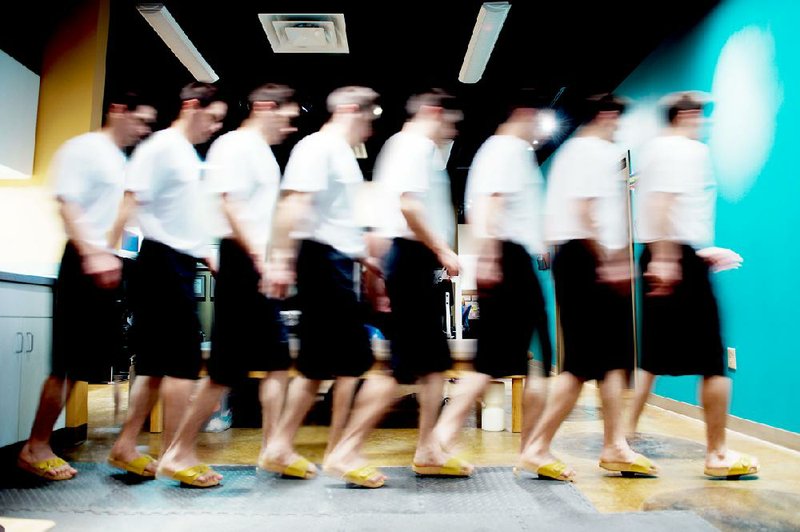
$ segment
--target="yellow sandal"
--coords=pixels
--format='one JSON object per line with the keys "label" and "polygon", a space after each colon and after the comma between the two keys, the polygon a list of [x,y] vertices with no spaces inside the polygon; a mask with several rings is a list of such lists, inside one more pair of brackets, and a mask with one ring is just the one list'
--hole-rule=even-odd
{"label": "yellow sandal", "polygon": [[615,472],[620,472],[623,477],[632,477],[636,475],[657,476],[658,469],[653,462],[641,454],[637,454],[633,462],[609,462],[599,461],[599,467],[608,471]]}
{"label": "yellow sandal", "polygon": [[571,475],[565,475],[564,473],[568,467],[564,462],[557,460],[537,467],[532,464],[521,461],[520,465],[514,468],[514,474],[519,476],[519,470],[521,469],[542,478],[567,482],[574,482],[574,473]]}
{"label": "yellow sandal", "polygon": [[456,456],[452,456],[442,465],[426,465],[412,464],[412,469],[417,475],[426,476],[464,477],[469,477],[471,473],[471,467],[468,462]]}
{"label": "yellow sandal", "polygon": [[[381,488],[385,483],[385,477],[379,469],[373,466],[366,465],[366,466],[351,470],[342,475],[342,479],[349,483],[368,488]],[[378,480],[372,480],[379,474],[381,478]]]}
{"label": "yellow sandal", "polygon": [[155,473],[146,469],[149,464],[156,462],[156,459],[149,455],[145,454],[127,462],[109,457],[107,461],[112,466],[138,476],[145,478],[155,478]]}
{"label": "yellow sandal", "polygon": [[215,472],[208,464],[199,464],[176,472],[160,471],[157,476],[179,481],[181,484],[193,487],[206,488],[215,486],[220,484],[220,480],[214,479],[203,482],[198,480],[200,476],[210,472]]}
{"label": "yellow sandal", "polygon": [[717,467],[713,468],[705,467],[704,474],[711,477],[720,478],[737,479],[742,476],[756,474],[759,469],[752,456],[743,454],[729,467]]}
{"label": "yellow sandal", "polygon": [[316,477],[316,472],[308,467],[314,465],[305,458],[301,457],[288,465],[284,465],[276,462],[262,461],[257,466],[266,471],[277,473],[283,476],[302,479],[310,479]]}
{"label": "yellow sandal", "polygon": [[70,476],[61,478],[48,474],[48,471],[70,464],[58,456],[32,463],[26,462],[22,459],[18,459],[18,467],[27,472],[47,480],[59,481],[72,479],[75,475],[71,474]]}

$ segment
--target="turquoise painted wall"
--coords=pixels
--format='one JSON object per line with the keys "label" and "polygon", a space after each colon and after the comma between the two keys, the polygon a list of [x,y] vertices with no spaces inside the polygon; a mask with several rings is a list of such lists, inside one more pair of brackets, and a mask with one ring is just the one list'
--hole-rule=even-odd
{"label": "turquoise painted wall", "polygon": [[[720,4],[692,32],[652,53],[616,90],[640,103],[641,118],[660,95],[677,90],[701,90],[711,92],[715,100],[708,137],[720,190],[717,208],[717,245],[734,249],[745,258],[742,269],[713,275],[722,313],[724,342],[737,350],[737,370],[733,372],[732,415],[800,433],[800,255],[800,62],[800,2],[777,0],[729,0]],[[697,377],[661,377],[655,390],[658,394],[697,405]],[[636,170],[636,147],[632,147],[633,166]]]}

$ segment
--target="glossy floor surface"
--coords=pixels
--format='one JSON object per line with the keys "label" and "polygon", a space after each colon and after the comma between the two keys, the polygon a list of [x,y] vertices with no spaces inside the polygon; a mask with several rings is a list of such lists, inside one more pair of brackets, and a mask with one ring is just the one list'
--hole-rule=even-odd
{"label": "glossy floor surface", "polygon": [[[704,425],[699,421],[652,406],[647,407],[639,427],[641,432],[632,442],[634,448],[658,462],[663,473],[656,479],[627,479],[605,473],[596,466],[602,440],[602,424],[596,387],[586,385],[577,406],[559,432],[554,443],[554,452],[578,472],[576,486],[600,512],[619,512],[672,509],[692,510],[722,530],[799,530],[800,523],[800,453],[734,432],[729,432],[729,446],[735,450],[756,455],[762,464],[759,476],[735,481],[710,480],[703,475],[704,443]],[[118,412],[115,420],[112,386],[91,385],[89,397],[89,440],[69,453],[64,457],[74,461],[104,462],[126,409],[127,385],[118,386]],[[254,464],[261,442],[260,429],[251,428],[231,428],[221,433],[201,433],[198,448],[201,459],[213,464]],[[476,428],[474,415],[463,432],[463,443],[468,457],[478,466],[513,465],[517,460],[520,435],[509,432],[490,432]],[[376,465],[409,466],[415,448],[416,430],[412,428],[381,428],[371,436],[367,449],[368,456]],[[296,441],[298,451],[317,463],[321,461],[326,441],[327,426],[303,426]],[[144,433],[138,442],[153,454],[158,454],[160,438],[158,434]],[[510,394],[505,404],[510,405]]]}

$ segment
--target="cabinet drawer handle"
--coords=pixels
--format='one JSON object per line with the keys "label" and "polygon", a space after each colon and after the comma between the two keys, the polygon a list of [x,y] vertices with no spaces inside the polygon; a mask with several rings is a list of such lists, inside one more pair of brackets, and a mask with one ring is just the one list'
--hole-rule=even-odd
{"label": "cabinet drawer handle", "polygon": [[29,332],[25,334],[29,339],[29,348],[25,352],[29,353],[33,351],[34,341],[34,336]]}
{"label": "cabinet drawer handle", "polygon": [[17,341],[17,346],[15,350],[15,353],[22,353],[24,348],[23,345],[23,335],[20,331],[16,333]]}

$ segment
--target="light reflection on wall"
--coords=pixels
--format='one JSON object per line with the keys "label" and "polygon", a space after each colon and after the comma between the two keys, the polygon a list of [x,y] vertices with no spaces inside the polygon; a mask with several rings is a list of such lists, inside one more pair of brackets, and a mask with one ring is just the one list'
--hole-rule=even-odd
{"label": "light reflection on wall", "polygon": [[754,26],[748,26],[730,36],[722,50],[713,76],[712,93],[715,104],[713,113],[709,143],[716,170],[720,194],[728,200],[739,200],[751,189],[769,156],[775,139],[776,117],[782,101],[782,89],[775,61],[775,43],[771,31]]}

